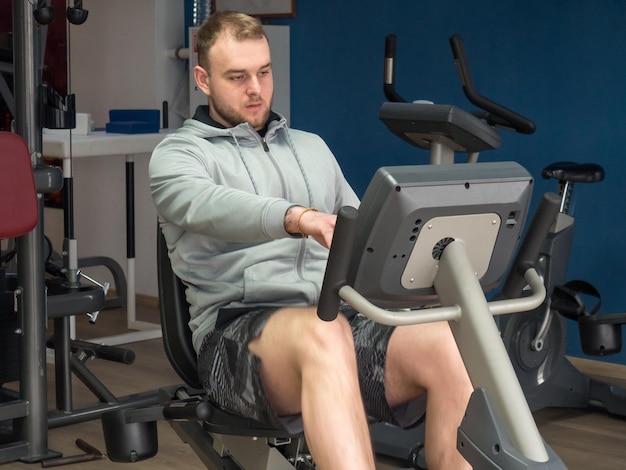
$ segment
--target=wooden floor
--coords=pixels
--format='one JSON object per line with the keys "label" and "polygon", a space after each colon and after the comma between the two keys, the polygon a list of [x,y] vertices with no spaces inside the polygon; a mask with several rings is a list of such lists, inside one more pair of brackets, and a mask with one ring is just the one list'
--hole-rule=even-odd
{"label": "wooden floor", "polygon": [[[613,470],[626,468],[626,420],[615,418],[601,412],[593,412],[584,410],[546,409],[535,414],[542,435],[562,459],[570,470]],[[181,383],[165,357],[160,338],[125,345],[136,353],[136,359],[134,365],[125,365],[99,360],[88,361],[87,365],[106,386],[118,397],[153,390],[163,386]],[[158,425],[159,439],[159,453],[153,458],[136,464],[117,464],[105,459],[72,465],[68,468],[96,470],[116,468],[157,470],[167,468],[203,468],[202,464],[191,449],[179,439],[167,423],[161,421]],[[52,429],[48,433],[48,448],[67,456],[82,453],[75,445],[76,438],[81,438],[104,452],[105,448],[100,419]],[[89,325],[84,317],[77,320],[77,334],[80,340],[125,332],[125,313],[123,309],[102,311],[96,325]],[[585,373],[626,388],[626,367],[582,359],[572,359],[576,366]],[[96,402],[94,396],[79,381],[74,380],[73,390],[75,407]],[[138,318],[150,321],[156,321],[156,308],[138,306]],[[53,365],[48,365],[49,397],[50,406],[54,407]],[[15,462],[2,465],[3,468],[26,469],[41,465]],[[380,458],[379,470],[403,468]]]}

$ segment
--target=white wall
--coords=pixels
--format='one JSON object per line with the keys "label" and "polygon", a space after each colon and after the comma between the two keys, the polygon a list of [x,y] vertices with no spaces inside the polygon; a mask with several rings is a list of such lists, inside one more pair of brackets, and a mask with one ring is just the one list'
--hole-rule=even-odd
{"label": "white wall", "polygon": [[[185,79],[185,63],[167,57],[166,52],[184,44],[184,0],[97,0],[86,5],[90,15],[83,26],[72,26],[69,35],[71,93],[76,95],[77,112],[91,113],[96,127],[104,127],[108,119],[108,110],[118,108],[160,109],[163,100],[173,101]],[[124,156],[100,158],[77,158],[73,160],[75,233],[79,256],[109,256],[126,269],[125,202],[125,169]],[[149,154],[135,156],[136,258],[136,290],[138,294],[157,296],[156,265],[156,213],[151,200],[148,184],[147,169]],[[46,233],[53,241],[56,250],[60,252],[63,235],[62,214],[60,210],[47,209],[45,219]],[[102,281],[110,278],[106,269],[96,269],[94,274]],[[178,127],[180,120],[170,117],[170,127]]]}
{"label": "white wall", "polygon": [[72,92],[76,94],[77,111],[91,113],[97,127],[103,127],[108,121],[108,110],[116,108],[160,108],[163,100],[173,101],[184,78],[185,62],[167,58],[167,51],[183,45],[185,40],[184,21],[184,0],[100,0],[89,2],[89,20],[82,26],[72,26],[69,33],[70,69]]}

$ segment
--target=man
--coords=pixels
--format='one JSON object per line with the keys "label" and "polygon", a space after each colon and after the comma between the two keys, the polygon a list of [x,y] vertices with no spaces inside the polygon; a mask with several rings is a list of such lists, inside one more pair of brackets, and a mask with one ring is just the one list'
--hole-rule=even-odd
{"label": "man", "polygon": [[208,96],[208,106],[200,106],[194,116],[155,149],[150,164],[151,187],[174,271],[186,283],[194,345],[198,353],[199,374],[212,400],[235,413],[294,430],[303,429],[318,469],[375,469],[366,415],[405,426],[416,422],[426,413],[426,452],[429,468],[456,469],[470,468],[456,450],[456,431],[473,390],[447,323],[392,328],[376,324],[349,308],[332,323],[319,320],[316,307],[338,210],[343,205],[358,206],[359,200],[346,181],[332,153],[318,136],[288,128],[283,117],[271,111],[273,92],[272,65],[268,41],[259,21],[241,13],[217,12],[200,28],[197,38],[199,65],[193,70],[197,86]]}

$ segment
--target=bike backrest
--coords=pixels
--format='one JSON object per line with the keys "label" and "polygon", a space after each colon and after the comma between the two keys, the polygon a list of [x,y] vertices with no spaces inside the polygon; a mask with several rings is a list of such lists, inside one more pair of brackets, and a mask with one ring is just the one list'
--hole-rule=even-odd
{"label": "bike backrest", "polygon": [[189,307],[185,295],[185,286],[172,270],[166,242],[159,226],[157,232],[157,257],[158,287],[160,302],[160,316],[163,342],[166,354],[173,368],[186,383],[195,388],[201,388],[198,377],[197,368],[197,355],[193,347],[191,333],[188,323],[190,318]]}

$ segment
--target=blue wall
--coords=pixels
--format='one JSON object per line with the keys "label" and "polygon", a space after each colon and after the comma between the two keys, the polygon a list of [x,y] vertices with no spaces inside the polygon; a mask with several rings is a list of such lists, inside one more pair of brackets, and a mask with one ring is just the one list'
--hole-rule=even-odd
{"label": "blue wall", "polygon": [[[462,93],[447,39],[456,32],[463,37],[474,80],[481,93],[535,120],[538,130],[532,136],[504,133],[501,149],[482,154],[482,160],[516,160],[525,166],[537,179],[533,206],[544,191],[554,190],[553,185],[540,179],[540,170],[550,162],[564,160],[601,163],[608,175],[603,183],[577,187],[575,211],[578,223],[568,277],[588,280],[603,293],[603,313],[626,311],[626,252],[619,244],[626,233],[626,198],[622,182],[626,160],[620,144],[626,124],[626,3],[621,0],[478,0],[407,0],[322,2],[297,0],[297,17],[271,22],[291,25],[292,126],[316,132],[326,139],[358,193],[362,194],[377,166],[393,164],[427,163],[427,154],[392,135],[376,117],[382,100],[382,67],[385,35],[392,33],[398,35],[397,91],[408,99],[425,99],[472,108]],[[577,329],[571,327],[568,353],[581,355]],[[626,351],[608,359],[626,364]]]}

